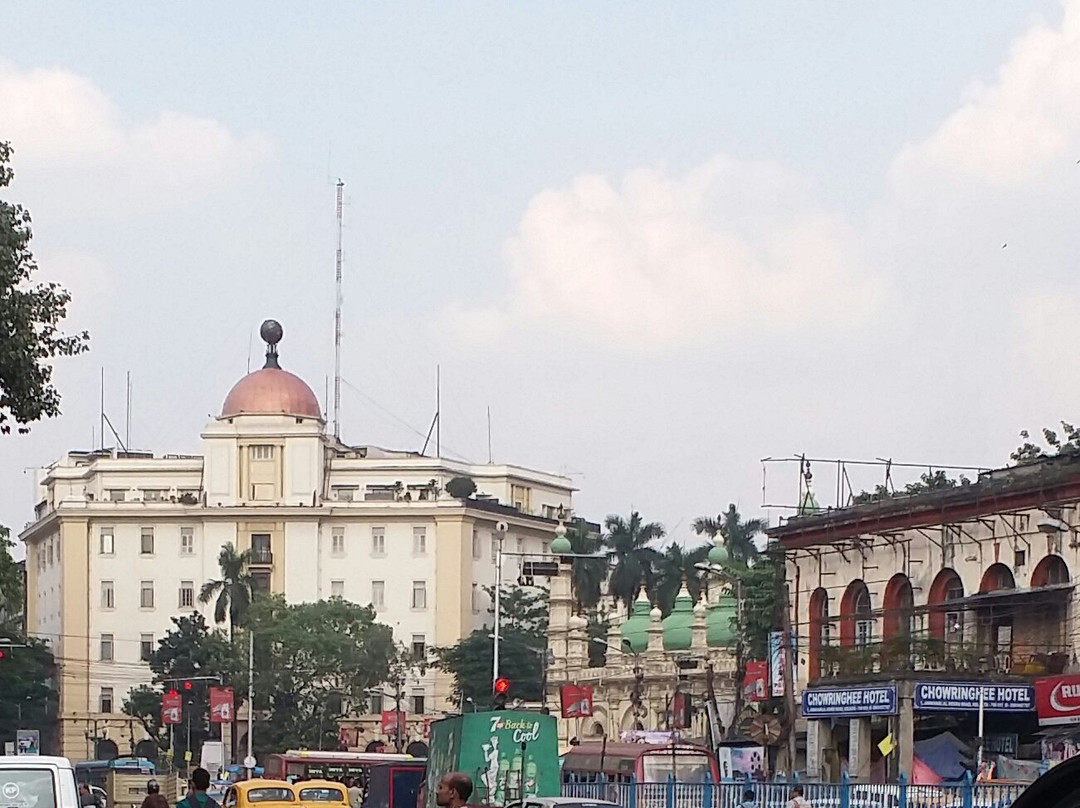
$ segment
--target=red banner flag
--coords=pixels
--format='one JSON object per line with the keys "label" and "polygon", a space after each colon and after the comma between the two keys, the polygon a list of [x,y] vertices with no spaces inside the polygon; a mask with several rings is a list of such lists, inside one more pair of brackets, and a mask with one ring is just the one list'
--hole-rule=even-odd
{"label": "red banner flag", "polygon": [[748,661],[745,666],[746,674],[744,680],[744,697],[749,701],[756,702],[765,701],[768,697],[767,688],[769,671],[767,661]]}
{"label": "red banner flag", "polygon": [[232,688],[212,687],[209,690],[210,712],[210,719],[212,723],[232,723],[234,719],[234,692]]}
{"label": "red banner flag", "polygon": [[182,723],[182,695],[177,691],[173,690],[165,693],[162,700],[162,723],[166,725],[177,725]]}
{"label": "red banner flag", "polygon": [[564,685],[560,689],[561,713],[563,718],[574,718],[589,717],[593,715],[593,690],[591,686]]}
{"label": "red banner flag", "polygon": [[406,715],[404,711],[397,713],[392,710],[383,710],[381,716],[381,724],[382,734],[393,736],[397,735],[399,726],[404,731],[406,724]]}

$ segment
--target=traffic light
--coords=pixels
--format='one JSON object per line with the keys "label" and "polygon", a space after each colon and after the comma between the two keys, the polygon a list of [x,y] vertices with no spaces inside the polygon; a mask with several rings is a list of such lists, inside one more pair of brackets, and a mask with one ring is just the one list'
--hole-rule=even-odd
{"label": "traffic light", "polygon": [[7,657],[7,650],[5,649],[0,649],[0,661],[4,661]]}
{"label": "traffic light", "polygon": [[186,680],[181,683],[181,687],[185,694],[190,694],[194,691],[195,687],[195,682],[188,680]]}
{"label": "traffic light", "polygon": [[507,701],[508,692],[510,688],[510,681],[505,678],[500,678],[495,681],[494,688],[494,709],[499,710],[505,709]]}
{"label": "traffic light", "polygon": [[179,696],[179,692],[176,688],[171,688],[166,694],[171,698],[175,698]]}

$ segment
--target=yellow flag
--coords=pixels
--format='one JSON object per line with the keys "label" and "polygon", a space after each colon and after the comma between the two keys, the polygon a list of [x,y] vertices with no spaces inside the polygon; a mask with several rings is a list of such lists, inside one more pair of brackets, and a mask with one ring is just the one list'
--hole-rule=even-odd
{"label": "yellow flag", "polygon": [[895,749],[896,745],[892,734],[890,733],[877,745],[882,755],[886,757],[892,753]]}

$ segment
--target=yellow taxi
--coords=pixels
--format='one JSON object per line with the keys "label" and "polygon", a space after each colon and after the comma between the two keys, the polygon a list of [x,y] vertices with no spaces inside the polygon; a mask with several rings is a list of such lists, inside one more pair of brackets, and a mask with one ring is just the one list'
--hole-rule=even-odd
{"label": "yellow taxi", "polygon": [[347,789],[342,783],[326,780],[313,779],[295,783],[293,787],[297,793],[298,800],[302,808],[351,808]]}
{"label": "yellow taxi", "polygon": [[235,783],[229,786],[225,793],[222,804],[223,808],[297,808],[298,799],[295,786],[285,781],[264,779],[254,779]]}

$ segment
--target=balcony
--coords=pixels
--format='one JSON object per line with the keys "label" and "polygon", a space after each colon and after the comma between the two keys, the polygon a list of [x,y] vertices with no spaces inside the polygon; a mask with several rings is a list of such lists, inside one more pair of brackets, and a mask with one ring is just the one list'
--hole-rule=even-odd
{"label": "balcony", "polygon": [[250,564],[253,565],[265,566],[273,564],[273,555],[271,550],[263,548],[252,548]]}
{"label": "balcony", "polygon": [[[1013,643],[1006,645],[975,642],[948,641],[928,636],[911,636],[844,646],[834,643],[822,646],[819,653],[820,679],[851,679],[876,675],[885,676],[913,672],[932,672],[980,676],[1016,676],[1031,677],[1063,673],[1071,654],[1064,643],[1039,642],[1032,644]],[[811,670],[811,680],[816,678]]]}

